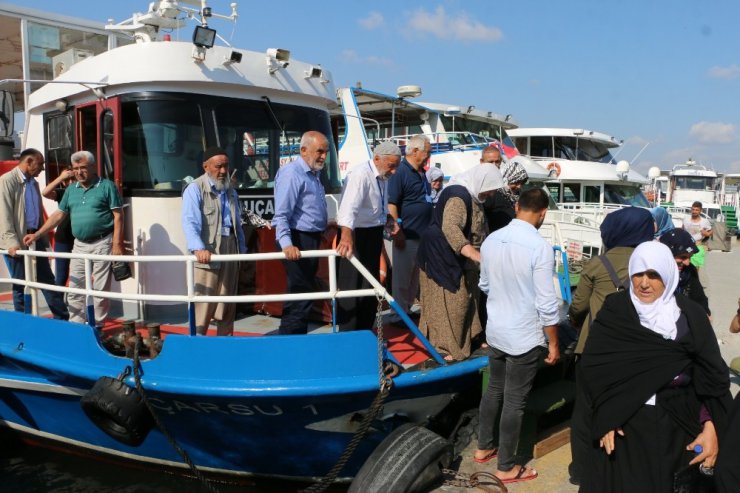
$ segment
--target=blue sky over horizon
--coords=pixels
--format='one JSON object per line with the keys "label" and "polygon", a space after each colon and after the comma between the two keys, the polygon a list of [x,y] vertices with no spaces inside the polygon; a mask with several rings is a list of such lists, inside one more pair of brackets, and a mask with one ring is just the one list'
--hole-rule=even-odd
{"label": "blue sky over horizon", "polygon": [[[591,0],[531,1],[439,0],[432,2],[378,0],[374,2],[328,0],[311,5],[303,0],[261,2],[239,1],[236,29],[229,22],[214,20],[210,25],[237,48],[263,51],[270,46],[290,49],[292,58],[320,64],[332,72],[336,87],[361,84],[367,89],[393,94],[399,85],[418,84],[424,91],[419,100],[467,106],[512,116],[524,127],[573,127],[600,131],[626,141],[619,158],[631,161],[645,144],[649,144],[633,165],[643,173],[652,165],[668,170],[672,165],[693,158],[720,171],[740,173],[740,28],[740,2],[733,0],[686,1]],[[103,22],[110,18],[120,21],[148,8],[148,1],[37,0],[6,3]],[[230,13],[229,0],[210,0],[209,5],[218,13]],[[190,29],[179,36],[189,38]]]}

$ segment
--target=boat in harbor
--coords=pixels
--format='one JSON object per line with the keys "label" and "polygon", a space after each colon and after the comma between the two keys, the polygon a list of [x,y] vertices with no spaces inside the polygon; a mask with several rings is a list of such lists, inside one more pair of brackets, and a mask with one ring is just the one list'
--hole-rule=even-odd
{"label": "boat in harbor", "polygon": [[[237,13],[216,14],[204,2],[151,2],[148,10],[120,23],[103,26],[50,16],[27,9],[0,8],[0,15],[14,19],[17,39],[42,40],[44,53],[23,44],[21,77],[3,80],[1,89],[25,104],[24,146],[44,151],[47,171],[38,178],[42,185],[56,177],[74,151],[85,149],[96,155],[99,175],[115,181],[124,200],[126,245],[131,254],[116,259],[132,263],[133,278],[112,285],[111,293],[82,289],[91,310],[93,295],[117,301],[120,318],[139,321],[104,328],[48,319],[36,303],[26,303],[30,313],[0,312],[0,422],[30,442],[188,474],[206,474],[230,478],[269,477],[309,482],[328,473],[341,458],[347,463],[333,474],[338,481],[350,481],[379,443],[402,424],[412,423],[441,433],[456,426],[462,394],[480,389],[480,369],[488,364],[484,356],[453,364],[446,363],[403,312],[399,313],[406,326],[394,339],[381,324],[338,333],[333,323],[305,336],[275,336],[248,321],[241,337],[195,337],[193,303],[213,300],[243,303],[278,316],[280,303],[297,295],[284,295],[285,278],[271,230],[257,230],[250,255],[212,257],[217,261],[258,262],[250,281],[254,291],[223,299],[193,295],[193,256],[187,253],[180,224],[182,188],[202,171],[202,152],[216,144],[227,150],[242,207],[269,218],[273,209],[273,180],[279,167],[296,156],[301,135],[308,130],[322,131],[332,144],[322,179],[328,194],[339,191],[340,175],[330,124],[330,111],[336,103],[331,74],[319,65],[293,60],[285,48],[256,52],[215,44],[217,19],[234,20]],[[336,252],[328,249],[301,253],[321,258],[327,283],[317,292],[303,295],[331,314],[334,301],[344,296],[372,296],[396,309],[395,301],[375,279],[369,278],[373,289],[339,292],[336,286]],[[30,297],[40,288],[69,292],[69,288],[5,278],[0,283],[22,283]],[[193,41],[174,41],[169,33],[194,21]],[[75,256],[50,252],[21,251],[30,273],[34,256]],[[161,326],[161,336],[143,322],[180,320]],[[329,200],[329,217],[336,215],[336,203]],[[352,263],[364,276],[370,276],[354,258]],[[402,359],[404,351],[421,359]],[[57,206],[45,201],[48,214]]]}
{"label": "boat in harbor", "polygon": [[[669,209],[673,215],[683,216],[690,213],[692,204],[697,201],[702,202],[702,213],[712,220],[717,220],[721,213],[721,206],[719,198],[720,192],[720,179],[718,173],[704,165],[698,163],[692,159],[688,159],[686,162],[674,165],[668,175],[668,183],[665,203],[661,204]],[[677,220],[682,223],[682,217]]]}
{"label": "boat in harbor", "polygon": [[549,170],[552,175],[546,186],[561,209],[572,211],[599,223],[607,213],[618,208],[633,206],[650,207],[650,204],[640,188],[650,180],[630,168],[628,161],[616,161],[611,151],[621,146],[621,142],[614,137],[603,133],[582,129],[558,128],[519,128],[510,130],[509,134],[520,151]]}
{"label": "boat in harbor", "polygon": [[[389,138],[401,146],[414,134],[425,134],[432,142],[429,166],[441,168],[446,178],[480,164],[482,150],[493,144],[501,149],[503,160],[517,160],[526,170],[530,179],[525,187],[543,187],[551,177],[550,172],[539,163],[520,153],[509,135],[517,128],[517,122],[509,115],[503,115],[469,106],[464,107],[438,103],[409,101],[422,93],[418,86],[400,86],[395,97],[357,87],[339,89],[338,93],[343,112],[335,115],[334,120],[338,131],[340,167],[344,173],[352,164],[370,160],[373,143]],[[559,209],[553,201],[539,233],[552,244],[567,252],[570,259],[579,262],[599,253],[601,248],[601,238],[598,222],[570,211]]]}

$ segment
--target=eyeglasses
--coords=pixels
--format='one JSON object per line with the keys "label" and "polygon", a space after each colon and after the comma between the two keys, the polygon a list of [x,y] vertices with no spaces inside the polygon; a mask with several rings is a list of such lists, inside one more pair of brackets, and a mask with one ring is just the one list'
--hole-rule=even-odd
{"label": "eyeglasses", "polygon": [[79,172],[85,170],[85,171],[89,168],[86,166],[81,166],[79,167],[75,167],[69,168],[74,172]]}

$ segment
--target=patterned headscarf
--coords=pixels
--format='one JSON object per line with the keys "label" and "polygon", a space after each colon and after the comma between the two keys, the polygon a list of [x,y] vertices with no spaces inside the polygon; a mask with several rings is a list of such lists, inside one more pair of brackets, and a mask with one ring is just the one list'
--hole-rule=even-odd
{"label": "patterned headscarf", "polygon": [[526,182],[528,179],[528,175],[524,167],[517,161],[510,160],[503,163],[501,167],[502,176],[506,185],[502,190],[507,199],[511,202],[512,205],[518,201],[519,196],[511,191],[508,186],[511,183],[515,183]]}

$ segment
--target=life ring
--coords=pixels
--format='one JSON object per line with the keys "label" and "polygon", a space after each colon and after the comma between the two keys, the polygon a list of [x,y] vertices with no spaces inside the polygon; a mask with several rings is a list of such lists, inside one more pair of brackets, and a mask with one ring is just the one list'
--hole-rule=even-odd
{"label": "life ring", "polygon": [[381,285],[385,285],[387,274],[387,261],[384,252],[381,252],[379,263],[379,281]]}
{"label": "life ring", "polygon": [[120,380],[109,377],[101,377],[81,399],[80,404],[87,417],[99,428],[104,432],[121,443],[132,446],[140,446],[154,425],[153,419],[137,390],[125,384]]}
{"label": "life ring", "polygon": [[409,492],[426,491],[442,477],[442,468],[448,467],[452,460],[452,444],[441,436],[427,429],[411,423],[407,423],[399,427],[388,435],[377,447],[363,465],[351,484],[348,493],[364,493],[370,491]]}
{"label": "life ring", "polygon": [[559,163],[555,162],[552,162],[548,164],[546,168],[550,173],[549,173],[551,177],[552,177],[554,173],[554,179],[560,176],[561,172],[561,168]]}

